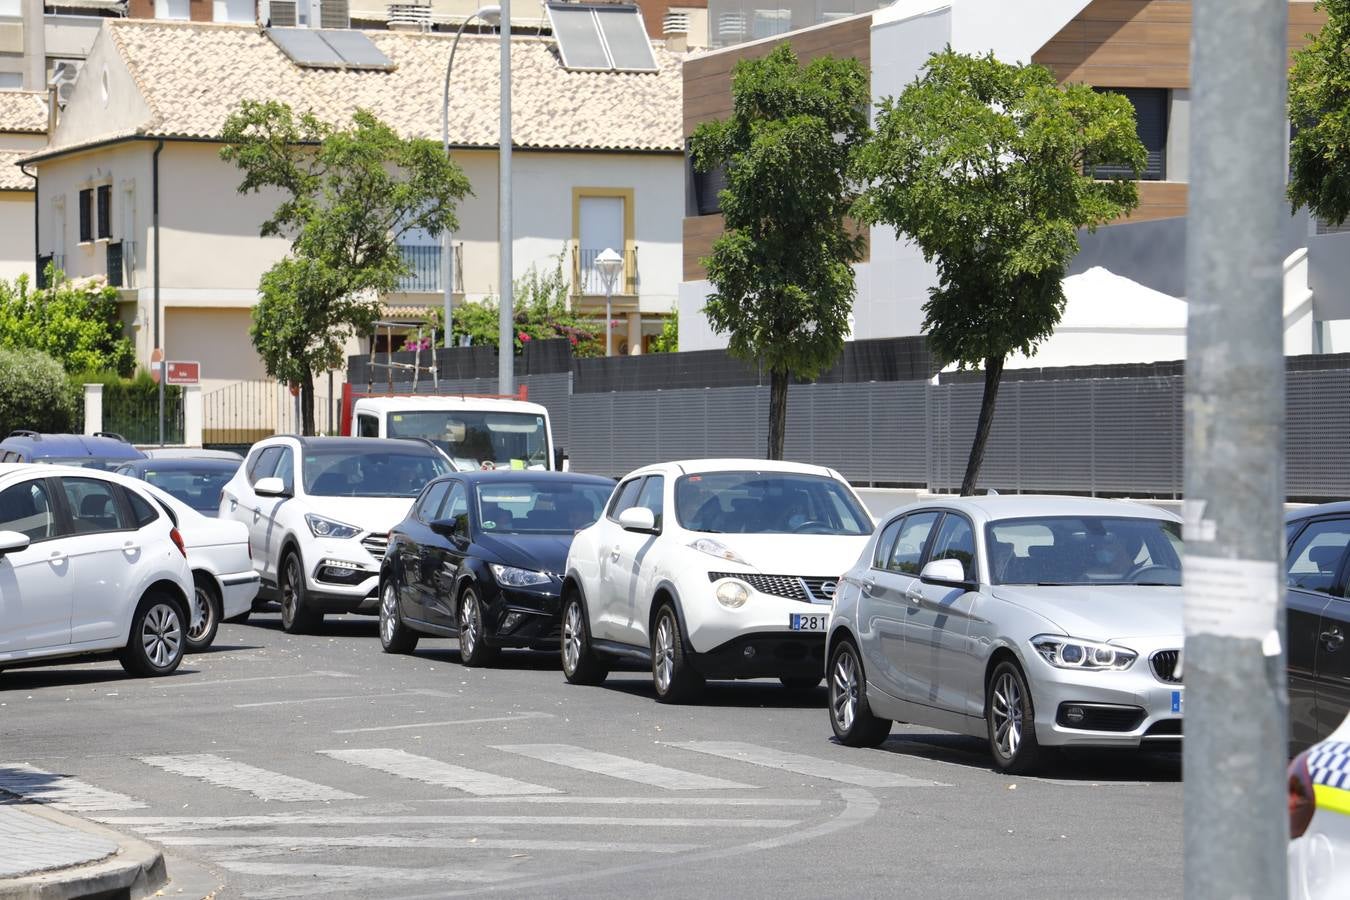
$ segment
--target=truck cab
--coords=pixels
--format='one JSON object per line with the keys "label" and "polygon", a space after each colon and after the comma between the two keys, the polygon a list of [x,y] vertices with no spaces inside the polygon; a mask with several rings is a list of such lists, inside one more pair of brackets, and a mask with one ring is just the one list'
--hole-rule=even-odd
{"label": "truck cab", "polygon": [[358,398],[353,401],[349,428],[351,437],[416,438],[432,441],[461,470],[500,469],[535,470],[561,470],[565,468],[562,449],[554,445],[548,412],[543,405],[518,400],[460,396],[387,396]]}

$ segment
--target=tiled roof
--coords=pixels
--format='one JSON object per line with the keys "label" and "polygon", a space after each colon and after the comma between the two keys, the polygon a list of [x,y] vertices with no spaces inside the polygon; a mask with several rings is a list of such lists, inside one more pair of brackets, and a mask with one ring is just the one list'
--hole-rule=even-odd
{"label": "tiled roof", "polygon": [[21,158],[31,153],[31,151],[0,149],[0,191],[17,190],[34,190],[33,180],[24,174],[17,164]]}
{"label": "tiled roof", "polygon": [[0,90],[0,133],[43,133],[47,132],[48,105],[47,92],[42,92]]}
{"label": "tiled roof", "polygon": [[[132,20],[109,20],[105,26],[152,111],[152,119],[139,131],[147,136],[210,138],[218,136],[225,120],[241,99],[278,99],[330,122],[346,122],[359,107],[371,111],[403,135],[439,139],[443,78],[453,36],[440,34],[365,32],[396,66],[391,72],[303,68],[293,64],[266,35],[254,26]],[[512,40],[513,145],[524,148],[653,151],[681,150],[681,55],[654,48],[660,71],[653,73],[570,72],[561,67],[551,38],[517,37]],[[497,143],[499,48],[497,36],[464,36],[458,49],[451,83],[450,136],[453,145],[492,147]]]}

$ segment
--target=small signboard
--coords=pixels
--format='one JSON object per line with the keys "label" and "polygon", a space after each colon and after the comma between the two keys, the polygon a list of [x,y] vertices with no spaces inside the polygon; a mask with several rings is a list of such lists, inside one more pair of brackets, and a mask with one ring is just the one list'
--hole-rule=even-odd
{"label": "small signboard", "polygon": [[170,361],[167,364],[167,383],[174,385],[197,385],[200,380],[200,362]]}

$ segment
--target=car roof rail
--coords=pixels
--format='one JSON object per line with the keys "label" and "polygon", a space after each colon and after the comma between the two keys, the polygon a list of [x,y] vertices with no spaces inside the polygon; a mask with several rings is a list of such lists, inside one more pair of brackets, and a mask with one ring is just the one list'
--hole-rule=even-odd
{"label": "car roof rail", "polygon": [[27,429],[16,429],[11,431],[8,437],[28,437],[36,439],[41,439],[41,433]]}
{"label": "car roof rail", "polygon": [[110,438],[124,443],[128,441],[124,436],[116,432],[104,431],[97,431],[92,436],[97,437]]}

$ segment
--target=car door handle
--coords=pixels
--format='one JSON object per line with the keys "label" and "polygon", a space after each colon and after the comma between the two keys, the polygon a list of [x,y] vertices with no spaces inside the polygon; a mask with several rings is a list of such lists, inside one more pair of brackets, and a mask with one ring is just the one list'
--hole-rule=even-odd
{"label": "car door handle", "polygon": [[1328,652],[1335,652],[1339,650],[1343,644],[1345,639],[1344,635],[1338,626],[1321,633],[1320,638]]}
{"label": "car door handle", "polygon": [[65,553],[55,549],[49,556],[49,563],[53,565],[64,565],[67,561],[68,557]]}
{"label": "car door handle", "polygon": [[128,540],[123,545],[123,552],[130,555],[139,552],[140,547],[136,542]]}
{"label": "car door handle", "polygon": [[618,562],[620,558],[621,554],[620,548],[616,546],[616,547],[611,550],[610,557],[611,562]]}
{"label": "car door handle", "polygon": [[255,523],[260,518],[262,514],[260,506],[254,508],[253,513]]}
{"label": "car door handle", "polygon": [[922,592],[911,588],[906,590],[904,593],[905,597],[915,604],[923,602],[924,596]]}

